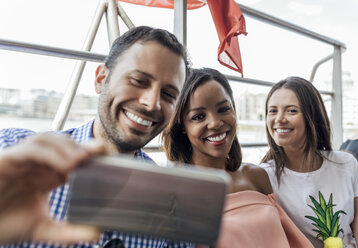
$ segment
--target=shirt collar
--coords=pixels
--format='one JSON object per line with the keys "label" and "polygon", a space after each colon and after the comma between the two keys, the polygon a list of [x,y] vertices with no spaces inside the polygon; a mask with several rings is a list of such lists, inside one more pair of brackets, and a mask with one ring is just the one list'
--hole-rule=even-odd
{"label": "shirt collar", "polygon": [[[75,141],[80,144],[84,144],[94,137],[93,135],[93,131],[94,119],[77,128],[73,129],[72,128],[71,138]],[[134,156],[135,158],[142,159],[148,161],[154,162],[149,156],[140,149],[139,149],[135,152]]]}

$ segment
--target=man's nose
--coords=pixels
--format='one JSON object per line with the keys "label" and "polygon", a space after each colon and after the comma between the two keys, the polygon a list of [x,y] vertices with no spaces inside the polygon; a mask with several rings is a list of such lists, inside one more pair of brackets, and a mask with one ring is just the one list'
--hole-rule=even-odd
{"label": "man's nose", "polygon": [[143,105],[149,111],[161,110],[160,100],[161,94],[160,89],[158,89],[154,87],[147,89],[143,90],[143,91],[139,99],[139,103]]}

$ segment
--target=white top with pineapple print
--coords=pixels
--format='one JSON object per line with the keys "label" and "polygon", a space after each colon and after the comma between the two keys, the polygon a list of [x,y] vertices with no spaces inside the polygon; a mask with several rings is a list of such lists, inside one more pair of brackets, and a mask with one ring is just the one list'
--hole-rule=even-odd
{"label": "white top with pineapple print", "polygon": [[[328,231],[335,232],[334,228],[331,228],[335,219],[334,216],[336,212],[339,217],[339,223],[334,226],[337,230],[342,229],[344,233],[339,232],[338,236],[343,239],[344,247],[357,247],[356,243],[352,235],[352,231],[350,226],[354,217],[354,198],[358,196],[358,162],[351,154],[340,151],[333,151],[329,153],[322,151],[322,154],[328,159],[324,159],[321,168],[313,172],[303,173],[296,172],[285,168],[280,180],[280,186],[278,186],[277,180],[275,174],[275,165],[273,160],[269,161],[260,165],[266,170],[270,178],[274,193],[277,195],[279,203],[298,227],[307,237],[315,247],[323,247],[322,238],[317,239],[318,232],[312,230],[322,231],[322,233],[327,232],[327,226],[330,226]],[[329,205],[331,193],[332,198],[333,210]],[[324,199],[320,201],[319,192]],[[342,209],[346,214],[337,212]],[[318,227],[316,227],[311,223],[315,223]],[[318,226],[324,224],[324,227]],[[308,218],[304,216],[312,216]],[[310,207],[311,205],[315,211]]]}

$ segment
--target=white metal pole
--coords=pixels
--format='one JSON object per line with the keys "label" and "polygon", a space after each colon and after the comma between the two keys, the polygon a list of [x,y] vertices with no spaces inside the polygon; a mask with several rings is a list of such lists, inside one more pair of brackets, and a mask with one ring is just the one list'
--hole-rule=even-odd
{"label": "white metal pole", "polygon": [[106,14],[107,26],[108,35],[109,45],[111,47],[114,40],[120,36],[119,26],[118,19],[118,11],[117,7],[116,0],[108,0],[108,5]]}
{"label": "white metal pole", "polygon": [[119,15],[128,28],[129,29],[131,29],[135,27],[135,26],[128,16],[124,9],[123,8],[120,4],[119,2],[117,3],[118,11]]}
{"label": "white metal pole", "polygon": [[187,0],[175,0],[174,3],[174,33],[178,39],[180,43],[181,43],[185,46],[186,46],[187,40]]}
{"label": "white metal pole", "polygon": [[[62,130],[66,121],[79,84],[86,62],[84,61],[78,61],[75,67],[70,80],[55,116],[54,120],[52,124],[52,130]],[[90,51],[94,41],[97,32],[102,18],[106,8],[106,4],[104,0],[100,0],[98,4],[96,12],[83,47],[83,50]]]}
{"label": "white metal pole", "polygon": [[343,141],[343,130],[342,97],[342,72],[341,53],[342,48],[339,46],[334,46],[333,59],[333,65],[332,86],[332,90],[334,94],[332,98],[331,116],[331,120],[333,136],[333,148],[338,150]]}

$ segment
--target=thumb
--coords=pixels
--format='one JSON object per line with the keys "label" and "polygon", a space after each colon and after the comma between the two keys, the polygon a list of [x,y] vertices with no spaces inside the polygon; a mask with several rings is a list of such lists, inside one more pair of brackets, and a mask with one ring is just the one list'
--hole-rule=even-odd
{"label": "thumb", "polygon": [[84,147],[89,154],[92,155],[101,155],[108,154],[107,148],[105,144],[105,141],[101,139],[90,139],[84,146]]}
{"label": "thumb", "polygon": [[34,234],[32,238],[33,241],[50,241],[55,243],[68,244],[72,244],[77,243],[81,241],[93,242],[98,240],[100,235],[98,229],[94,227],[82,225],[78,225],[70,224],[66,222],[59,222],[54,220],[50,220],[46,223],[42,224],[36,228]]}

